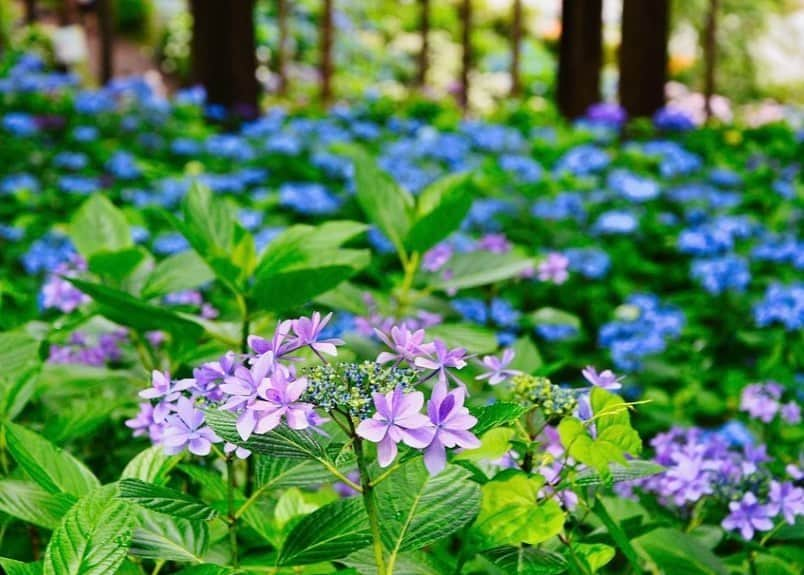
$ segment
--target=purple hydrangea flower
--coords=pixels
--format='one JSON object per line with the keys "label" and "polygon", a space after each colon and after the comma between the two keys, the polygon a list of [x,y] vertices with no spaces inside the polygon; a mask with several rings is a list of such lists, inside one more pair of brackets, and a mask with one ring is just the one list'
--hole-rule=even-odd
{"label": "purple hydrangea flower", "polygon": [[741,397],[740,409],[748,413],[752,417],[758,419],[764,423],[768,423],[773,420],[780,408],[779,400],[782,393],[782,389],[780,385],[774,382],[770,382],[762,384],[754,384],[746,386],[743,390]]}
{"label": "purple hydrangea flower", "polygon": [[422,268],[429,272],[436,272],[449,262],[453,254],[453,249],[448,243],[440,243],[426,252],[423,257],[422,262]]}
{"label": "purple hydrangea flower", "polygon": [[[414,360],[414,364],[418,367],[436,371],[440,383],[445,383],[449,375],[448,368],[461,369],[466,366],[466,349],[460,348],[448,349],[444,342],[438,339],[433,342],[434,351],[430,357],[418,357]],[[456,379],[459,384],[461,383]]]}
{"label": "purple hydrangea flower", "polygon": [[397,362],[406,361],[412,365],[415,361],[417,357],[430,355],[435,352],[435,347],[433,343],[424,343],[425,333],[423,329],[412,331],[406,327],[395,326],[391,328],[390,337],[379,330],[375,330],[376,335],[395,353],[387,352],[381,352],[378,356],[376,361],[381,364],[393,361]]}
{"label": "purple hydrangea flower", "polygon": [[801,408],[794,400],[781,405],[780,412],[781,418],[786,422],[793,425],[799,424],[801,421]]}
{"label": "purple hydrangea flower", "polygon": [[140,392],[139,396],[144,399],[158,399],[159,401],[154,408],[153,415],[155,423],[162,423],[167,417],[170,412],[175,410],[175,403],[183,397],[182,392],[188,390],[194,386],[195,382],[193,379],[184,379],[175,381],[171,381],[169,374],[161,372],[157,370],[153,370],[152,375],[152,386]]}
{"label": "purple hydrangea flower", "polygon": [[769,493],[769,507],[773,515],[782,515],[787,523],[791,525],[795,524],[797,516],[804,515],[804,489],[797,487],[792,482],[785,482],[771,481]]}
{"label": "purple hydrangea flower", "polygon": [[186,447],[191,453],[201,456],[208,455],[211,450],[211,444],[223,441],[210,427],[205,425],[204,412],[196,408],[193,401],[186,397],[180,397],[177,403],[175,413],[168,416],[166,420],[163,434],[161,440],[167,454],[178,454]]}
{"label": "purple hydrangea flower", "polygon": [[568,258],[562,254],[556,252],[552,252],[547,255],[546,259],[539,264],[537,269],[539,281],[551,282],[559,285],[565,282],[569,276],[568,270],[569,262]]}
{"label": "purple hydrangea flower", "polygon": [[251,455],[252,451],[246,448],[229,442],[225,442],[223,452],[228,455],[234,454],[238,459],[247,459]]}
{"label": "purple hydrangea flower", "polygon": [[721,525],[725,529],[732,531],[739,531],[744,540],[750,540],[753,538],[755,531],[770,531],[773,527],[773,523],[772,518],[774,514],[771,510],[769,506],[759,504],[755,495],[750,492],[746,492],[741,500],[729,502],[729,507],[730,513],[723,521]]}
{"label": "purple hydrangea flower", "polygon": [[270,378],[264,379],[257,389],[259,398],[251,408],[257,413],[257,420],[254,432],[258,434],[262,434],[272,430],[280,424],[283,415],[286,419],[288,427],[295,429],[304,429],[310,426],[310,415],[313,411],[313,405],[298,401],[301,396],[307,388],[307,378],[291,378],[285,370],[277,370],[272,373]]}
{"label": "purple hydrangea flower", "polygon": [[322,353],[332,356],[337,356],[337,351],[336,346],[344,344],[343,340],[337,339],[328,339],[317,341],[332,316],[331,312],[322,319],[319,312],[314,312],[311,318],[301,317],[292,321],[292,328],[297,337],[295,343],[298,347],[309,346],[312,350],[318,354]]}
{"label": "purple hydrangea flower", "polygon": [[243,440],[247,440],[253,432],[258,422],[258,415],[253,408],[258,398],[258,390],[260,386],[273,370],[274,364],[274,357],[272,353],[266,353],[255,360],[250,369],[243,366],[235,367],[233,375],[225,378],[224,383],[219,386],[220,390],[228,396],[220,408],[240,413],[236,425],[239,434]]}
{"label": "purple hydrangea flower", "polygon": [[404,393],[400,386],[393,391],[383,394],[378,393],[373,395],[376,412],[372,418],[361,422],[356,431],[358,436],[377,444],[378,462],[381,467],[386,467],[397,457],[397,442],[402,442],[411,447],[418,449],[424,449],[432,442],[434,430],[428,417],[420,413],[424,403],[424,395],[420,392]]}
{"label": "purple hydrangea flower", "polygon": [[507,238],[504,234],[486,234],[476,243],[476,249],[482,251],[487,251],[493,253],[503,254],[509,252],[511,249],[511,245]]}
{"label": "purple hydrangea flower", "polygon": [[622,376],[618,376],[608,369],[598,373],[595,367],[591,366],[586,366],[582,371],[583,377],[591,384],[595,386],[600,387],[606,390],[617,390],[621,388],[623,378]]}
{"label": "purple hydrangea flower", "polygon": [[446,382],[439,382],[434,388],[431,398],[428,402],[427,409],[429,419],[435,429],[432,439],[424,453],[424,463],[431,475],[435,475],[442,471],[446,464],[446,447],[461,447],[470,449],[480,447],[480,442],[476,436],[469,431],[477,422],[476,418],[469,414],[468,408],[464,407],[465,387],[460,387],[448,392]]}
{"label": "purple hydrangea flower", "polygon": [[160,423],[156,423],[153,416],[154,410],[153,405],[149,402],[142,402],[139,407],[139,411],[135,417],[125,421],[125,425],[133,430],[133,434],[136,438],[147,434],[150,440],[154,443],[158,443],[162,438],[163,427]]}
{"label": "purple hydrangea flower", "polygon": [[521,373],[520,371],[507,368],[516,356],[512,348],[504,349],[502,359],[495,356],[487,356],[483,357],[482,361],[488,371],[477,376],[476,380],[487,380],[490,385],[494,386],[517,374]]}

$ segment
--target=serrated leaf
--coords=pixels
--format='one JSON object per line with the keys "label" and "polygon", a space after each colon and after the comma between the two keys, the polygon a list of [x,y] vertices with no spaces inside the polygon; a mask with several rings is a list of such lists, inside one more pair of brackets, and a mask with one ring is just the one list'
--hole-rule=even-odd
{"label": "serrated leaf", "polygon": [[166,487],[152,484],[136,479],[124,479],[119,482],[120,497],[156,512],[180,518],[192,520],[209,520],[218,515],[216,511],[193,497],[176,490]]}
{"label": "serrated leaf", "polygon": [[209,544],[209,533],[206,523],[176,518],[140,509],[140,519],[138,525],[134,531],[131,542],[131,554],[143,558],[190,563],[202,563]]}
{"label": "serrated leaf", "polygon": [[299,487],[324,483],[332,479],[330,473],[316,461],[311,461],[274,457],[263,454],[254,454],[255,486],[262,489],[276,489],[286,487]]}
{"label": "serrated leaf", "polygon": [[683,573],[687,575],[726,575],[730,572],[723,561],[694,538],[678,530],[669,528],[659,528],[633,540],[633,544],[644,551],[657,566],[665,573]]}
{"label": "serrated leaf", "polygon": [[[394,565],[394,575],[444,575],[445,569],[443,562],[438,562],[432,553],[420,552],[407,552],[399,554]],[[346,557],[341,562],[354,569],[361,575],[379,575],[373,550],[365,548]]]}
{"label": "serrated leaf", "polygon": [[10,454],[20,466],[33,480],[50,493],[65,493],[79,497],[88,493],[100,485],[97,479],[87,467],[65,451],[57,447],[39,435],[11,422],[5,424],[6,441]]}
{"label": "serrated leaf", "polygon": [[42,562],[26,563],[7,558],[0,557],[0,565],[5,573],[7,575],[41,575],[43,570],[43,566]]}
{"label": "serrated leaf", "polygon": [[51,530],[57,528],[65,514],[75,502],[76,498],[70,495],[49,493],[35,483],[9,479],[0,480],[0,510],[20,520]]}
{"label": "serrated leaf", "polygon": [[117,251],[133,245],[130,230],[124,214],[117,208],[102,194],[94,194],[85,201],[72,218],[70,229],[70,236],[79,253],[87,260],[94,254],[103,251]]}
{"label": "serrated leaf", "polygon": [[515,249],[510,252],[502,254],[483,251],[456,254],[450,260],[448,267],[452,273],[446,277],[442,274],[430,276],[430,284],[433,288],[446,291],[462,289],[498,283],[518,276],[524,272],[533,268],[533,260],[521,254]]}
{"label": "serrated leaf", "polygon": [[219,410],[211,410],[206,412],[206,421],[221,437],[228,441],[247,448],[254,452],[277,457],[296,459],[330,460],[326,450],[312,431],[306,430],[293,430],[284,425],[280,425],[269,433],[251,436],[248,441],[243,441],[235,427],[236,419],[233,414]]}
{"label": "serrated leaf", "polygon": [[302,519],[290,532],[283,546],[279,559],[280,565],[303,565],[340,559],[370,544],[372,539],[366,513],[361,498],[347,498],[328,504]]}
{"label": "serrated leaf", "polygon": [[664,467],[651,461],[641,460],[629,460],[627,465],[615,463],[610,464],[608,472],[605,477],[594,470],[589,468],[579,471],[572,481],[573,484],[584,487],[609,483],[609,481],[616,483],[625,481],[629,481],[654,475],[665,471]]}
{"label": "serrated leaf", "polygon": [[462,467],[449,465],[439,474],[431,477],[420,459],[415,459],[403,465],[387,479],[377,486],[376,492],[377,504],[381,517],[381,531],[384,545],[389,550],[391,559],[403,551],[420,549],[451,534],[472,520],[480,509],[480,487],[470,480],[471,474]]}
{"label": "serrated leaf", "polygon": [[189,250],[171,256],[159,262],[149,276],[142,290],[143,297],[147,299],[163,296],[168,294],[197,288],[213,280],[215,275],[204,260],[195,251]]}
{"label": "serrated leaf", "polygon": [[169,455],[165,454],[164,449],[161,445],[155,445],[144,450],[131,459],[124,469],[121,475],[121,479],[138,479],[142,481],[159,485],[164,483],[166,476],[170,469],[181,459],[181,455]]}
{"label": "serrated leaf", "polygon": [[115,498],[113,486],[107,486],[93,491],[78,501],[67,513],[58,529],[54,531],[45,553],[43,575],[107,575],[115,572],[125,559],[129,546],[134,515],[130,505]]}
{"label": "serrated leaf", "polygon": [[493,548],[482,553],[496,566],[500,568],[504,573],[511,575],[556,575],[566,572],[568,568],[568,563],[560,554],[535,547],[513,546]]}
{"label": "serrated leaf", "polygon": [[478,420],[472,430],[475,435],[482,434],[495,427],[503,426],[515,421],[521,417],[527,410],[527,408],[519,404],[508,402],[495,402],[493,404],[479,408],[471,408],[470,411]]}
{"label": "serrated leaf", "polygon": [[406,247],[411,251],[424,252],[434,246],[460,227],[471,207],[473,198],[477,192],[471,187],[471,177],[467,174],[455,173],[446,176],[427,186],[419,195],[416,200],[416,212],[411,226],[404,240]]}

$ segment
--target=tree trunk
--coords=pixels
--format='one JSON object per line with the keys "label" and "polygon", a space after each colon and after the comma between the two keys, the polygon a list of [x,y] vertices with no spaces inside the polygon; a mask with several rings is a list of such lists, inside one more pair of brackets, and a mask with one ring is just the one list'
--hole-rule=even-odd
{"label": "tree trunk", "polygon": [[37,5],[36,0],[25,0],[25,20],[26,24],[31,25],[35,23],[37,19]]}
{"label": "tree trunk", "polygon": [[473,13],[472,0],[462,0],[460,15],[462,26],[461,31],[462,59],[460,77],[460,83],[458,95],[458,103],[465,112],[469,108],[470,85],[470,75],[473,59],[473,53],[471,40],[471,36]]}
{"label": "tree trunk", "polygon": [[61,0],[58,9],[58,21],[60,26],[68,26],[78,22],[78,9],[75,0]]}
{"label": "tree trunk", "polygon": [[288,18],[289,0],[277,0],[278,47],[277,52],[277,60],[278,94],[285,95],[288,89],[287,64],[288,64]]}
{"label": "tree trunk", "polygon": [[709,10],[707,16],[704,40],[704,83],[705,111],[707,122],[712,116],[711,100],[715,92],[715,73],[717,54],[717,15],[719,7],[719,0],[709,0]]}
{"label": "tree trunk", "polygon": [[418,88],[425,88],[427,81],[427,76],[429,65],[429,53],[430,15],[431,9],[430,0],[419,0],[419,21],[421,41],[421,47],[418,55],[416,84]]}
{"label": "tree trunk", "polygon": [[667,72],[669,21],[669,0],[623,0],[622,37],[619,55],[619,65],[620,69],[619,90],[620,102],[631,117],[651,116],[665,104],[665,87]]}
{"label": "tree trunk", "polygon": [[194,82],[203,86],[206,90],[208,103],[221,106],[245,118],[254,118],[258,113],[259,86],[256,76],[256,52],[253,16],[255,0],[232,0],[228,2],[217,0],[190,0],[194,23],[191,51],[192,55],[192,77]]}
{"label": "tree trunk", "polygon": [[514,97],[520,96],[522,92],[521,79],[521,48],[523,32],[523,7],[522,0],[514,0],[513,5],[511,27],[511,63],[510,74],[511,78],[510,95]]}
{"label": "tree trunk", "polygon": [[334,31],[333,20],[333,0],[323,0],[320,28],[320,68],[319,72],[321,85],[320,97],[322,102],[326,107],[332,100],[333,94],[332,84],[333,68],[333,35]]}
{"label": "tree trunk", "polygon": [[600,80],[602,61],[602,0],[562,0],[562,24],[559,53],[557,98],[559,110],[567,119],[582,116],[591,105],[600,101]]}
{"label": "tree trunk", "polygon": [[101,59],[100,80],[102,85],[106,84],[113,78],[113,55],[114,47],[113,18],[111,0],[97,0],[97,19],[100,43]]}

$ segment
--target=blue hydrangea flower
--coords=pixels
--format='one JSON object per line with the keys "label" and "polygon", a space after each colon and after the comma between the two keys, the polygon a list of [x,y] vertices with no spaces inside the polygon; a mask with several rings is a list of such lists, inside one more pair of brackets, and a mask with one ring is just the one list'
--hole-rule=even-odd
{"label": "blue hydrangea flower", "polygon": [[804,283],[798,282],[788,285],[774,283],[768,288],[762,300],[754,306],[754,317],[757,324],[762,328],[777,323],[783,325],[787,331],[794,331],[804,328]]}
{"label": "blue hydrangea flower", "polygon": [[593,231],[597,233],[606,235],[625,234],[629,234],[634,232],[638,228],[639,224],[637,217],[631,212],[622,210],[611,210],[600,215],[593,226]]}
{"label": "blue hydrangea flower", "polygon": [[303,214],[324,215],[336,212],[340,206],[340,200],[335,196],[324,186],[318,183],[306,182],[289,182],[282,185],[279,190],[280,205]]}
{"label": "blue hydrangea flower", "polygon": [[724,256],[693,261],[691,271],[692,278],[698,281],[709,293],[717,295],[729,290],[743,292],[750,281],[751,277],[747,261],[739,256],[730,254]]}
{"label": "blue hydrangea flower", "polygon": [[606,252],[597,248],[570,248],[563,253],[569,259],[569,269],[579,273],[585,277],[591,279],[600,279],[606,275],[610,267],[611,262],[610,258]]}

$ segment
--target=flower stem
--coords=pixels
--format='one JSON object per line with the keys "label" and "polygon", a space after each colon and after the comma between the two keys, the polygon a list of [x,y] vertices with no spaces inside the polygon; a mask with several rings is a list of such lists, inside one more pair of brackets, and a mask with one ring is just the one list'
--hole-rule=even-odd
{"label": "flower stem", "polygon": [[230,456],[226,458],[227,480],[227,511],[229,527],[229,541],[232,565],[236,570],[239,566],[237,532],[237,521],[238,517],[235,509],[234,498],[235,487],[234,466],[233,458]]}
{"label": "flower stem", "polygon": [[370,477],[361,439],[355,435],[354,444],[354,448],[361,482],[363,502],[368,516],[373,540],[373,547],[378,575],[384,575],[387,573],[379,523],[379,516],[374,496],[372,483]]}

